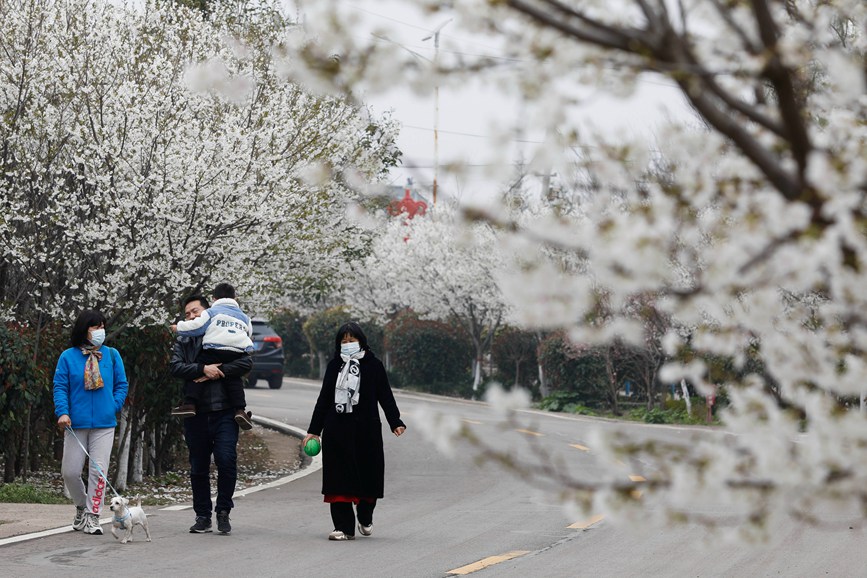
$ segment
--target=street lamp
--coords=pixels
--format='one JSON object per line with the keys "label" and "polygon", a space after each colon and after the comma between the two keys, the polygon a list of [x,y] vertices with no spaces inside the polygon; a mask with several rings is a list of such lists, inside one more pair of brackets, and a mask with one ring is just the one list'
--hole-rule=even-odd
{"label": "street lamp", "polygon": [[438,60],[439,36],[440,32],[452,19],[450,18],[442,23],[437,27],[427,36],[421,39],[424,41],[434,38],[434,71],[437,75],[434,88],[435,104],[434,129],[434,168],[433,187],[432,202],[435,206],[437,199],[438,157],[438,131],[439,109],[439,86],[438,73],[439,75]]}

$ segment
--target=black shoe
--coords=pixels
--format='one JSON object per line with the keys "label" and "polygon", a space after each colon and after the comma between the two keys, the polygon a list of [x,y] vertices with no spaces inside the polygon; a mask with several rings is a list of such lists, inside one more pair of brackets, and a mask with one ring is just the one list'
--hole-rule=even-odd
{"label": "black shoe", "polygon": [[190,533],[207,533],[212,531],[212,526],[211,519],[207,517],[203,516],[197,516],[195,523],[190,529]]}
{"label": "black shoe", "polygon": [[195,405],[187,403],[183,403],[171,409],[171,415],[177,417],[181,417],[185,418],[190,417],[194,417],[196,413]]}
{"label": "black shoe", "polygon": [[248,430],[252,429],[253,425],[251,418],[252,416],[251,412],[248,412],[242,409],[236,411],[234,419],[238,424],[240,428],[244,430]]}
{"label": "black shoe", "polygon": [[217,523],[218,533],[226,535],[231,533],[231,526],[229,520],[229,511],[218,511],[216,514],[217,519]]}

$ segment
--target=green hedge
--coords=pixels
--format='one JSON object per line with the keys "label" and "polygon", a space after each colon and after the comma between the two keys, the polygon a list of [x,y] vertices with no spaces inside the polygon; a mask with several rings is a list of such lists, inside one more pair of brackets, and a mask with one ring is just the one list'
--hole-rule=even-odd
{"label": "green hedge", "polygon": [[540,345],[538,356],[546,376],[550,393],[563,392],[575,394],[577,401],[586,406],[598,407],[606,403],[606,376],[604,360],[594,348],[581,348],[574,346],[562,332],[556,332],[547,337]]}
{"label": "green hedge", "polygon": [[359,324],[367,337],[369,346],[378,357],[383,358],[385,349],[384,327],[371,320],[361,321],[354,318],[349,312],[347,307],[341,305],[310,315],[301,325],[305,337],[311,351],[325,353],[327,359],[331,359],[334,354],[335,339],[337,330],[345,323],[355,321]]}
{"label": "green hedge", "polygon": [[340,326],[351,319],[345,306],[338,306],[310,315],[303,324],[303,331],[312,350],[317,353],[324,353],[328,360],[334,355],[335,345],[335,335]]}
{"label": "green hedge", "polygon": [[275,312],[270,316],[269,323],[282,340],[284,355],[284,374],[295,377],[314,378],[318,376],[318,371],[312,369],[310,360],[311,348],[303,328],[306,317],[296,311],[289,309],[282,309]]}
{"label": "green hedge", "polygon": [[[37,378],[37,368],[33,358],[33,344],[36,334],[25,327],[11,325],[0,325],[0,417],[0,439],[5,440],[3,450],[5,468],[3,481],[10,482],[23,471],[25,453],[38,452],[47,448],[41,447],[40,438],[35,432],[48,427],[48,438],[53,434],[50,422],[37,425],[46,405],[46,398],[50,397],[50,391]],[[25,442],[29,438],[30,446],[25,449]],[[29,470],[33,464],[27,464]]]}
{"label": "green hedge", "polygon": [[517,385],[532,391],[538,387],[538,364],[537,357],[538,341],[534,333],[507,326],[501,328],[496,334],[492,344],[491,356],[496,369],[495,378],[508,387]]}
{"label": "green hedge", "polygon": [[471,366],[474,348],[468,337],[458,327],[435,321],[420,320],[413,312],[403,312],[386,326],[386,345],[390,354],[391,370],[397,377],[396,381],[406,387],[416,388],[433,393],[466,396],[470,393],[472,383]]}

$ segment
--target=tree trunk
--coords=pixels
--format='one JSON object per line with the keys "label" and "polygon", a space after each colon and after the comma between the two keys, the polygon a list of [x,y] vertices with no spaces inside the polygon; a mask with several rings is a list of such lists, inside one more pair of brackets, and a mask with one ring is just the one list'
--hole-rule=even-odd
{"label": "tree trunk", "polygon": [[691,401],[685,379],[682,379],[680,383],[684,400],[686,404],[687,412],[690,417],[692,416],[692,410]]}
{"label": "tree trunk", "polygon": [[538,363],[538,372],[540,387],[540,394],[543,399],[549,395],[548,387],[544,371],[543,365],[540,363]]}
{"label": "tree trunk", "polygon": [[160,428],[159,435],[156,439],[155,447],[154,468],[154,476],[160,476],[164,473],[163,470],[167,449],[166,441],[168,430],[168,424],[164,423]]}
{"label": "tree trunk", "polygon": [[156,447],[156,430],[151,430],[148,435],[148,442],[147,446],[148,450],[147,471],[149,476],[155,475]]}
{"label": "tree trunk", "polygon": [[482,359],[477,357],[473,363],[473,384],[472,388],[473,394],[473,398],[476,398],[476,393],[481,382],[481,375]]}
{"label": "tree trunk", "polygon": [[136,438],[135,443],[133,463],[132,481],[135,483],[139,483],[143,481],[143,454],[144,434],[143,430]]}
{"label": "tree trunk", "polygon": [[620,415],[618,404],[618,391],[616,370],[614,366],[614,357],[616,353],[613,347],[608,347],[603,351],[603,355],[605,366],[607,385],[607,394],[611,411],[616,416]]}
{"label": "tree trunk", "polygon": [[129,454],[129,419],[128,415],[129,411],[126,407],[122,410],[119,422],[119,436],[117,463],[117,473],[115,481],[115,486],[119,493],[127,489]]}
{"label": "tree trunk", "polygon": [[26,483],[29,466],[30,454],[29,449],[30,445],[31,421],[31,406],[28,404],[25,417],[25,428],[23,440],[23,453],[22,476],[22,481]]}
{"label": "tree trunk", "polygon": [[328,362],[325,352],[317,352],[319,363],[319,380],[324,378]]}
{"label": "tree trunk", "polygon": [[[25,419],[25,428],[23,442],[23,466],[22,479],[26,481],[28,471],[30,455],[31,423],[31,407],[28,403]],[[34,363],[39,359],[39,354],[43,317],[42,308],[40,308],[35,335],[33,359]],[[41,300],[44,306],[45,299],[45,295],[43,291]],[[28,387],[34,387],[36,384],[28,384]]]}
{"label": "tree trunk", "polygon": [[4,452],[4,461],[5,465],[4,470],[4,483],[12,483],[15,479],[15,469],[14,465],[15,459],[15,444],[8,443]]}
{"label": "tree trunk", "polygon": [[470,327],[470,333],[473,343],[475,349],[475,353],[473,365],[473,385],[472,387],[473,395],[474,400],[481,381],[482,370],[482,366],[484,359],[484,344],[481,335],[481,331],[477,324],[473,322]]}

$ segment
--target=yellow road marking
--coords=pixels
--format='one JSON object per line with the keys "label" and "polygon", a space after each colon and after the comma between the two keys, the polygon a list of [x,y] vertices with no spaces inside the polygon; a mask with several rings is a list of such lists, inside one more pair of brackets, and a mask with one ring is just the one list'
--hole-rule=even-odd
{"label": "yellow road marking", "polygon": [[644,493],[640,490],[635,489],[630,492],[631,497],[636,500],[640,499],[643,494]]}
{"label": "yellow road marking", "polygon": [[476,421],[464,418],[464,419],[461,420],[467,423],[478,425],[482,425],[483,423],[484,422]]}
{"label": "yellow road marking", "polygon": [[535,436],[544,436],[544,434],[537,432],[525,429],[516,429],[517,432]]}
{"label": "yellow road marking", "polygon": [[583,445],[579,444],[568,444],[572,447],[580,450],[586,452],[590,452],[589,448]]}
{"label": "yellow road marking", "polygon": [[577,522],[567,527],[570,529],[580,529],[584,530],[596,524],[604,519],[604,515],[595,515],[588,520]]}
{"label": "yellow road marking", "polygon": [[452,575],[465,575],[505,561],[507,561],[526,554],[530,551],[513,551],[505,554],[495,556],[491,556],[474,563],[469,564],[453,570],[448,571],[447,574]]}
{"label": "yellow road marking", "polygon": [[639,475],[629,475],[629,479],[633,482],[643,482],[648,481],[643,476]]}

